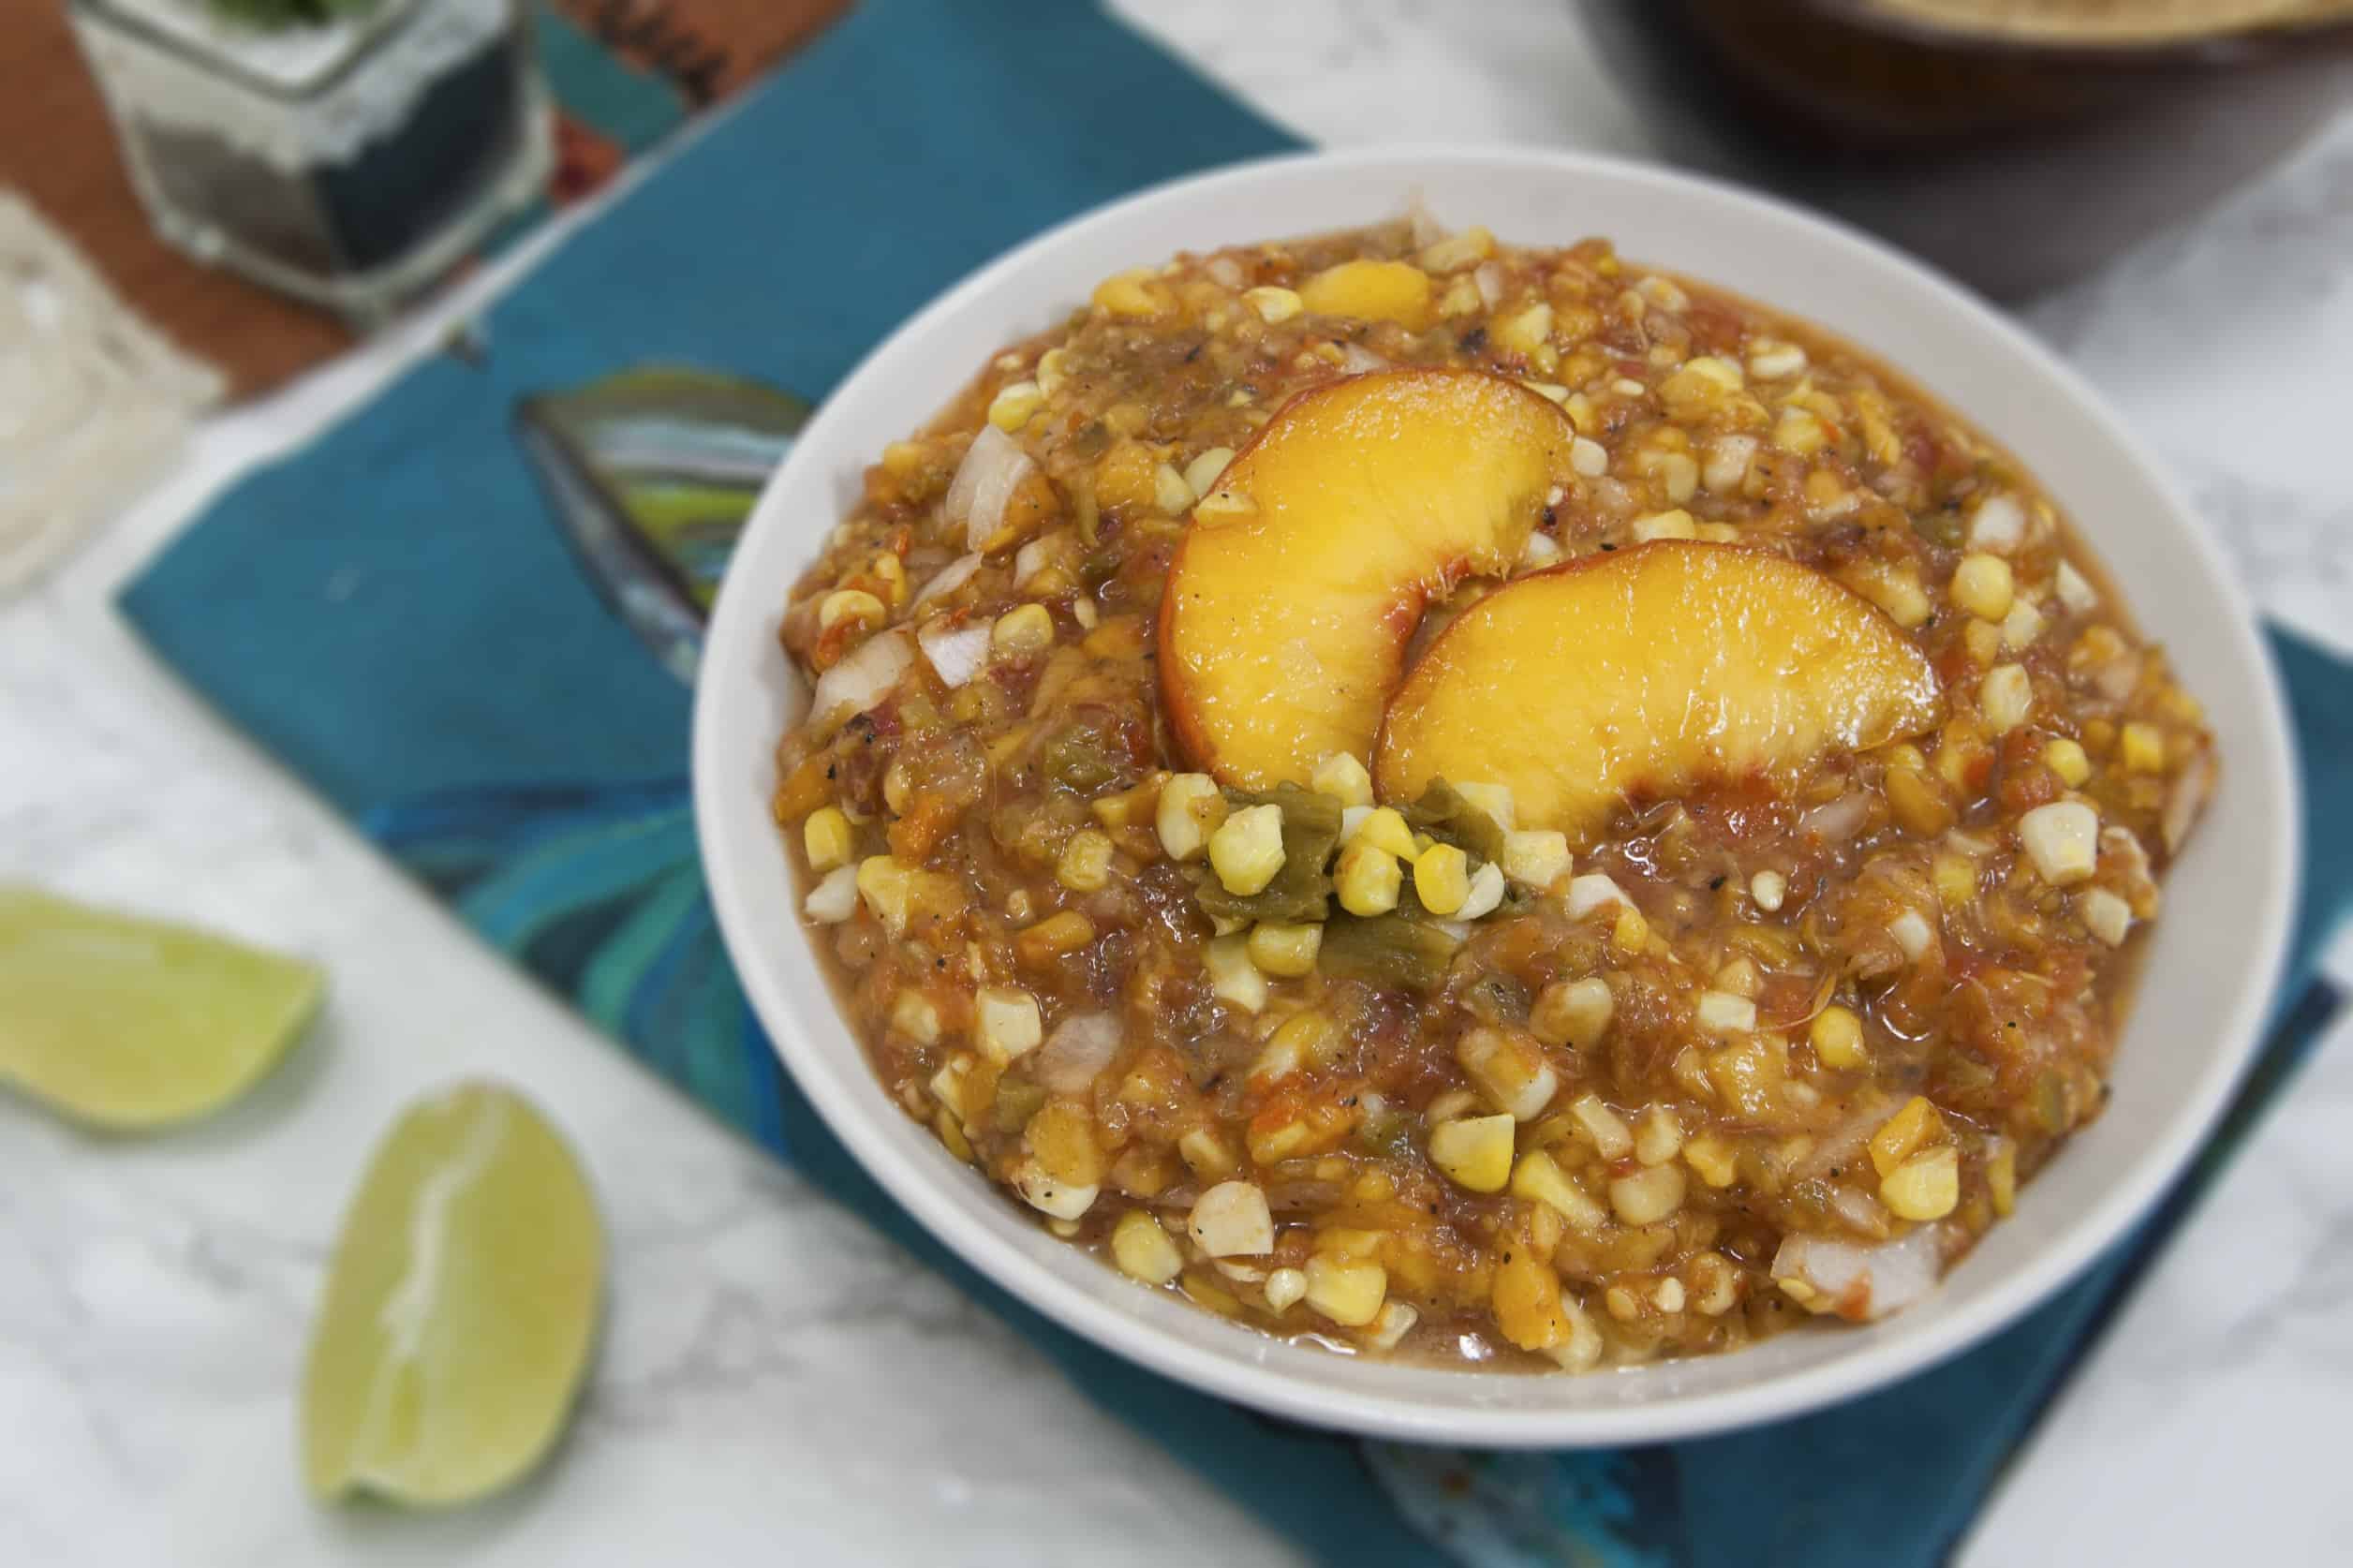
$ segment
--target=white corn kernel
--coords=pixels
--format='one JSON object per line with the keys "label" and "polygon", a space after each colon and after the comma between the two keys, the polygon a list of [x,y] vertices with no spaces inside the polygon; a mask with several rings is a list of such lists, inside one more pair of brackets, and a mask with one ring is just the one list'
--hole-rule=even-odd
{"label": "white corn kernel", "polygon": [[2006,495],[1996,495],[1980,503],[1972,514],[1967,541],[1972,549],[2005,555],[2017,548],[2023,539],[2027,516],[2016,499]]}
{"label": "white corn kernel", "polygon": [[1384,1302],[1365,1338],[1366,1341],[1374,1348],[1385,1351],[1394,1349],[1419,1321],[1418,1311],[1409,1305],[1398,1302]]}
{"label": "white corn kernel", "polygon": [[1203,852],[1211,833],[1226,819],[1226,804],[1219,787],[1209,776],[1197,773],[1174,774],[1163,785],[1157,801],[1155,822],[1157,834],[1165,852],[1174,860],[1187,861]]}
{"label": "white corn kernel", "polygon": [[1058,860],[1056,871],[1058,881],[1073,892],[1090,893],[1100,891],[1108,884],[1116,850],[1110,837],[1100,830],[1088,828],[1073,835]]}
{"label": "white corn kernel", "polygon": [[1051,615],[1043,604],[1029,603],[1021,605],[999,617],[992,628],[992,643],[999,650],[1016,654],[1041,651],[1055,640]]}
{"label": "white corn kernel", "polygon": [[2014,599],[2009,611],[2003,620],[2001,629],[2004,648],[2014,652],[2032,646],[2045,628],[2045,618],[2034,603],[2021,597]]}
{"label": "white corn kernel", "polygon": [[1516,1196],[1546,1206],[1558,1212],[1572,1229],[1585,1233],[1596,1232],[1607,1223],[1608,1212],[1562,1170],[1551,1155],[1542,1150],[1533,1150],[1520,1157],[1514,1170],[1509,1191]]}
{"label": "white corn kernel", "polygon": [[1760,910],[1769,913],[1778,911],[1783,906],[1785,899],[1787,884],[1785,877],[1778,871],[1768,869],[1754,873],[1750,883],[1751,896]]}
{"label": "white corn kernel", "polygon": [[922,1045],[937,1044],[940,1035],[941,1022],[937,1005],[918,992],[908,990],[900,992],[895,999],[891,1015],[891,1027]]}
{"label": "white corn kernel", "polygon": [[1755,1004],[1752,999],[1724,991],[1710,990],[1700,993],[1695,1009],[1695,1020],[1701,1028],[1719,1033],[1747,1032],[1754,1029],[1756,1015]]}
{"label": "white corn kernel", "polygon": [[1576,877],[1570,882],[1564,898],[1564,911],[1569,918],[1575,919],[1614,904],[1630,909],[1634,907],[1631,900],[1606,873],[1590,873]]}
{"label": "white corn kernel", "polygon": [[975,996],[976,1039],[982,1050],[1001,1067],[1038,1046],[1043,1040],[1042,1018],[1036,998],[1028,992],[1014,987],[983,987]]}
{"label": "white corn kernel", "polygon": [[1579,436],[1573,438],[1570,448],[1570,465],[1573,471],[1579,476],[1590,479],[1601,478],[1607,470],[1607,456],[1606,449],[1589,437]]}
{"label": "white corn kernel", "polygon": [[1688,1187],[1682,1165],[1665,1163],[1647,1167],[1610,1181],[1608,1188],[1612,1208],[1621,1221],[1630,1225],[1648,1225],[1668,1218],[1681,1206]]}
{"label": "white corn kernel", "polygon": [[1013,1185],[1027,1204],[1056,1220],[1076,1220],[1091,1207],[1099,1193],[1099,1186],[1094,1184],[1080,1186],[1059,1181],[1048,1175],[1034,1159],[1025,1159],[1013,1174]]}
{"label": "white corn kernel", "polygon": [[1208,851],[1211,864],[1224,890],[1240,897],[1262,892],[1283,866],[1285,856],[1281,838],[1282,819],[1280,806],[1270,803],[1234,811],[1209,837]]}
{"label": "white corn kernel", "polygon": [[1505,879],[1502,870],[1493,863],[1484,863],[1471,876],[1468,892],[1454,919],[1463,922],[1477,920],[1492,912],[1502,903],[1505,892]]}
{"label": "white corn kernel", "polygon": [[2057,887],[2086,879],[2095,870],[2098,820],[2094,807],[2079,801],[2060,801],[2042,806],[2024,814],[2018,826],[2021,842],[2044,880]]}
{"label": "white corn kernel", "polygon": [[1503,836],[1502,874],[1541,893],[1548,892],[1570,871],[1569,836],[1554,830],[1528,828],[1506,833]]}
{"label": "white corn kernel", "polygon": [[1267,1276],[1263,1289],[1268,1308],[1280,1315],[1304,1297],[1307,1282],[1305,1272],[1296,1268],[1284,1267],[1272,1270]]}
{"label": "white corn kernel", "polygon": [[2078,912],[2092,934],[2110,947],[2121,945],[2127,936],[2134,918],[2130,905],[2124,898],[2104,889],[2092,889],[2081,895],[2078,902]]}
{"label": "white corn kernel", "polygon": [[1754,436],[1720,436],[1709,445],[1701,471],[1701,482],[1710,494],[1726,495],[1739,491],[1743,485],[1758,446]]}
{"label": "white corn kernel", "polygon": [[1635,1132],[1635,1156],[1643,1165],[1658,1165],[1675,1158],[1684,1145],[1685,1133],[1680,1118],[1672,1107],[1652,1104],[1638,1119]]}
{"label": "white corn kernel", "polygon": [[1546,1043],[1588,1049],[1599,1043],[1614,1014],[1614,997],[1606,982],[1595,975],[1570,982],[1557,982],[1546,987],[1537,998],[1531,1013],[1530,1027]]}
{"label": "white corn kernel", "polygon": [[1268,286],[1246,290],[1242,297],[1262,320],[1269,324],[1277,324],[1298,315],[1303,307],[1301,297],[1294,290],[1286,288]]}
{"label": "white corn kernel", "polygon": [[1218,998],[1252,1014],[1264,1010],[1268,995],[1268,983],[1265,976],[1250,958],[1247,937],[1237,934],[1212,939],[1204,951],[1205,967],[1212,984],[1212,992]]}
{"label": "white corn kernel", "polygon": [[1807,367],[1808,358],[1804,349],[1798,345],[1770,339],[1759,339],[1752,346],[1747,362],[1748,374],[1761,380],[1775,380],[1796,376]]}
{"label": "white corn kernel", "polygon": [[1916,962],[1927,954],[1935,941],[1934,929],[1918,910],[1907,910],[1889,925],[1888,931],[1908,959]]}
{"label": "white corn kernel", "polygon": [[2009,662],[1988,671],[1979,686],[1980,713],[1996,734],[2005,732],[2025,722],[2032,713],[2035,700],[2031,677],[2021,665]]}
{"label": "white corn kernel", "polygon": [[1509,787],[1494,783],[1466,782],[1456,786],[1457,792],[1464,801],[1489,818],[1499,829],[1508,832],[1516,826],[1516,805]]}
{"label": "white corn kernel", "polygon": [[1606,1160],[1614,1161],[1623,1158],[1633,1150],[1633,1134],[1625,1122],[1594,1094],[1588,1093],[1570,1104],[1569,1111],[1591,1140],[1597,1152]]}
{"label": "white corn kernel", "polygon": [[1266,1196],[1255,1184],[1232,1179],[1207,1188],[1196,1200],[1188,1221],[1188,1233],[1209,1257],[1263,1256],[1273,1250],[1274,1230]]}
{"label": "white corn kernel", "polygon": [[840,924],[851,918],[858,902],[858,868],[853,865],[842,865],[828,873],[813,886],[804,901],[804,914],[811,921],[823,925]]}
{"label": "white corn kernel", "polygon": [[1561,548],[1550,536],[1538,532],[1531,532],[1523,545],[1520,560],[1523,569],[1532,570],[1545,569],[1558,563],[1562,557]]}
{"label": "white corn kernel", "polygon": [[2057,596],[2069,611],[2080,614],[2087,613],[2097,606],[2100,598],[2092,584],[2070,562],[2062,561],[2057,570],[2054,585]]}
{"label": "white corn kernel", "polygon": [[1457,1043],[1456,1054],[1459,1063],[1495,1106],[1519,1122],[1532,1121],[1546,1110],[1559,1091],[1559,1075],[1526,1037],[1512,1037],[1491,1028],[1479,1027],[1467,1031]]}
{"label": "white corn kernel", "polygon": [[1314,792],[1339,801],[1344,807],[1369,807],[1373,798],[1371,778],[1363,762],[1351,753],[1335,752],[1323,760],[1310,774],[1310,786]]}
{"label": "white corn kernel", "polygon": [[1689,512],[1679,508],[1636,519],[1632,525],[1632,535],[1636,541],[1646,542],[1657,540],[1689,540],[1696,538],[1696,525]]}
{"label": "white corn kernel", "polygon": [[1205,496],[1212,491],[1218,479],[1236,455],[1234,449],[1220,446],[1200,453],[1186,466],[1182,472],[1184,481],[1195,496]]}

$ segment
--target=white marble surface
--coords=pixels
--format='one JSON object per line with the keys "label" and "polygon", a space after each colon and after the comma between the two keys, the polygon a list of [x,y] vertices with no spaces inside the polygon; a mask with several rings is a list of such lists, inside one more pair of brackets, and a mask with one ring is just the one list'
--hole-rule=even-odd
{"label": "white marble surface", "polygon": [[[1067,1563],[1291,1561],[1283,1548],[1141,1440],[1069,1392],[1023,1345],[651,1080],[475,943],[318,804],[152,664],[109,608],[112,588],[230,474],[316,428],[434,338],[430,320],[271,402],[213,424],[181,473],[45,586],[0,611],[0,874],[202,921],[318,956],[335,977],[326,1021],[289,1068],[229,1115],[175,1137],[90,1139],[0,1099],[0,1564],[590,1563],[882,1561]],[[290,1394],[325,1245],[363,1152],[403,1102],[470,1072],[524,1085],[574,1138],[601,1191],[615,1245],[608,1339],[574,1432],[540,1479],[494,1506],[437,1518],[311,1509],[296,1488]],[[2069,1395],[1963,1553],[1968,1563],[2318,1561],[2341,1554],[2353,1513],[2335,1458],[2353,1364],[2343,1308],[2353,1276],[2353,1052],[2340,1038],[2261,1132]],[[2353,612],[2353,116],[2313,151],[2193,230],[2156,244],[2034,315],[2180,467],[2268,607],[2340,638]],[[1557,0],[1462,7],[1428,0],[1119,4],[1255,103],[1318,141],[1506,140],[1641,150],[1641,137]]]}

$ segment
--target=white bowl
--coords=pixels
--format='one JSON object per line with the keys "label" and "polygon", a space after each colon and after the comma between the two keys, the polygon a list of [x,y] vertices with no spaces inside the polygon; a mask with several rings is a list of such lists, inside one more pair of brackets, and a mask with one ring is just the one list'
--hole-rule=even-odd
{"label": "white bowl", "polygon": [[[1178,1381],[1300,1421],[1393,1438],[1495,1445],[1569,1446],[1683,1438],[1791,1415],[1887,1384],[1992,1333],[2055,1292],[2147,1211],[2212,1123],[2256,1045],[2283,952],[2296,880],[2296,792],[2276,679],[2222,559],[2154,463],[2074,374],[2005,319],[1913,262],[1853,232],[1714,184],[1602,159],[1552,153],[1374,151],[1272,159],[1164,185],[1054,229],[962,282],[901,328],[836,390],[768,487],[737,546],[703,656],[694,725],[696,820],[719,922],[750,998],[792,1076],[859,1160],[935,1235],[984,1274],[1069,1328]],[[2225,762],[2222,792],[2169,880],[2133,1022],[2120,1046],[2112,1100],[1930,1299],[1873,1326],[1796,1332],[1733,1354],[1578,1377],[1511,1375],[1385,1364],[1279,1342],[1141,1287],[1049,1235],[887,1099],[835,1006],[800,922],[794,888],[769,809],[775,742],[804,699],[774,634],[789,586],[858,494],[860,473],[886,444],[926,423],[1002,346],[1059,322],[1104,275],[1187,250],[1353,227],[1396,215],[1417,191],[1448,224],[1482,223],[1515,242],[1559,244],[1606,234],[1629,256],[1681,271],[1821,323],[1903,368],[2008,446],[2069,511],[2212,715]]]}

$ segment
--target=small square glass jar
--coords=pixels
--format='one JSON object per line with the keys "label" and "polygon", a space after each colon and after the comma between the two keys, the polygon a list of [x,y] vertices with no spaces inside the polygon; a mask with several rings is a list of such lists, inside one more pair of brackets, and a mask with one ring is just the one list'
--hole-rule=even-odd
{"label": "small square glass jar", "polygon": [[190,255],[369,324],[432,282],[543,187],[552,160],[550,109],[519,0],[381,0],[328,22],[269,30],[222,18],[201,0],[68,0],[77,34],[113,117],[131,179],[162,238]]}

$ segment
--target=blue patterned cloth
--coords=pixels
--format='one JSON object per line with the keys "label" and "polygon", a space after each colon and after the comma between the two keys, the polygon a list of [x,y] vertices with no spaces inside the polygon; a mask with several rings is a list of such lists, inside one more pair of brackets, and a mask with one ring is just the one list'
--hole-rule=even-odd
{"label": "blue patterned cloth", "polygon": [[[869,0],[495,306],[467,351],[427,360],[306,451],[238,484],[125,592],[123,608],[160,656],[540,980],[570,998],[629,1050],[1007,1316],[1105,1407],[1136,1424],[1323,1561],[1609,1565],[1910,1564],[1945,1556],[2005,1460],[2204,1176],[2202,1169],[2141,1236],[2035,1316],[1955,1362],[1850,1406],[1729,1438],[1618,1452],[1493,1456],[1360,1443],[1268,1420],[1167,1383],[1076,1340],[977,1278],[925,1235],[847,1156],[780,1072],[718,945],[698,870],[684,774],[689,710],[673,629],[691,624],[710,537],[758,476],[723,471],[731,454],[787,441],[723,396],[696,397],[685,443],[709,467],[675,483],[681,457],[589,433],[568,445],[533,422],[534,398],[593,386],[646,364],[699,367],[673,377],[821,395],[867,347],[947,282],[1051,222],[1137,186],[1207,165],[1290,148],[1290,140],[1132,35],[1071,0],[1004,8],[931,0]],[[2353,879],[2346,823],[2313,817],[2311,890],[2280,1029],[2234,1120],[2242,1128],[2309,1047],[2328,1009],[2311,998],[2315,954]],[[2296,703],[2311,801],[2353,799],[2353,680],[2328,656],[2283,636],[2273,642]],[[705,553],[683,568],[680,538]]]}

